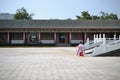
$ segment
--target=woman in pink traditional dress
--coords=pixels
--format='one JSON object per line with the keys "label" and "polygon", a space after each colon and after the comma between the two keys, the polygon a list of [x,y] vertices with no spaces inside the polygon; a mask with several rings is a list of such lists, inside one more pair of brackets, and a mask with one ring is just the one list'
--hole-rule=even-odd
{"label": "woman in pink traditional dress", "polygon": [[84,50],[84,46],[81,41],[80,43],[77,47],[77,55],[82,56],[84,56],[85,52]]}

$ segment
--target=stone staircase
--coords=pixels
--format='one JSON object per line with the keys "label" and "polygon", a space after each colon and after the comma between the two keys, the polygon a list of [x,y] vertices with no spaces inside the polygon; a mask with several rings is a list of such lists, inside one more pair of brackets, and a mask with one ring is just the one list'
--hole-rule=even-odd
{"label": "stone staircase", "polygon": [[103,34],[103,39],[102,37],[98,38],[99,37],[95,38],[96,40],[97,41],[94,40],[91,45],[91,41],[90,43],[88,38],[87,41],[84,45],[85,49],[85,53],[87,54],[91,54],[91,56],[109,56],[107,55],[111,56],[109,55],[114,56],[120,56],[120,34],[118,39],[117,37],[116,39],[116,35],[115,34],[113,38],[107,38],[106,39],[105,34]]}

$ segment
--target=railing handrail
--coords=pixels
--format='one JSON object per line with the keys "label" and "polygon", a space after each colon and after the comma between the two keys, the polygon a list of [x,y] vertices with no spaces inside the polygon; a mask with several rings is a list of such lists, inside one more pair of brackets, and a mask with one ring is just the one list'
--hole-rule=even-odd
{"label": "railing handrail", "polygon": [[103,45],[98,46],[100,47],[95,47],[93,52],[92,55],[92,56],[96,56],[102,54],[109,53],[107,52],[113,51],[119,49],[120,49],[120,40],[115,40],[117,41],[110,42],[109,44]]}
{"label": "railing handrail", "polygon": [[108,43],[108,45],[111,45],[120,43],[120,40],[118,40]]}

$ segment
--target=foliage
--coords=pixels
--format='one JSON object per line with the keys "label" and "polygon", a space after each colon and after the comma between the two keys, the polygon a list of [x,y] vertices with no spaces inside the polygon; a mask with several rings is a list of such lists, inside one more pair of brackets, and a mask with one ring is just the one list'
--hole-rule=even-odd
{"label": "foliage", "polygon": [[109,14],[101,11],[100,14],[102,15],[100,16],[93,15],[91,16],[88,11],[83,11],[82,13],[81,11],[81,16],[76,16],[78,20],[118,20],[118,18],[116,14],[111,13]]}
{"label": "foliage", "polygon": [[17,10],[15,15],[14,16],[15,19],[25,19],[23,20],[28,19],[32,19],[32,16],[35,14],[29,14],[25,8],[23,6],[22,8]]}
{"label": "foliage", "polygon": [[85,19],[92,19],[92,18],[88,12],[89,11],[84,11],[80,13],[83,15],[79,16],[77,16],[76,15],[77,19],[87,20]]}
{"label": "foliage", "polygon": [[118,20],[118,18],[116,14],[111,13],[109,14],[101,11],[100,13],[101,13],[100,19],[103,20]]}
{"label": "foliage", "polygon": [[100,19],[100,17],[95,15],[93,15],[92,18],[92,20],[96,20]]}

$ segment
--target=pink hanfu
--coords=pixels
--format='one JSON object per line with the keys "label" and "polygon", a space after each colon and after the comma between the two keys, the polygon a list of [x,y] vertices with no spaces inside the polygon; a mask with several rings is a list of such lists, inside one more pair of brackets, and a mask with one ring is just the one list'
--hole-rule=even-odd
{"label": "pink hanfu", "polygon": [[84,45],[83,44],[79,44],[77,47],[77,55],[80,56],[84,56]]}

